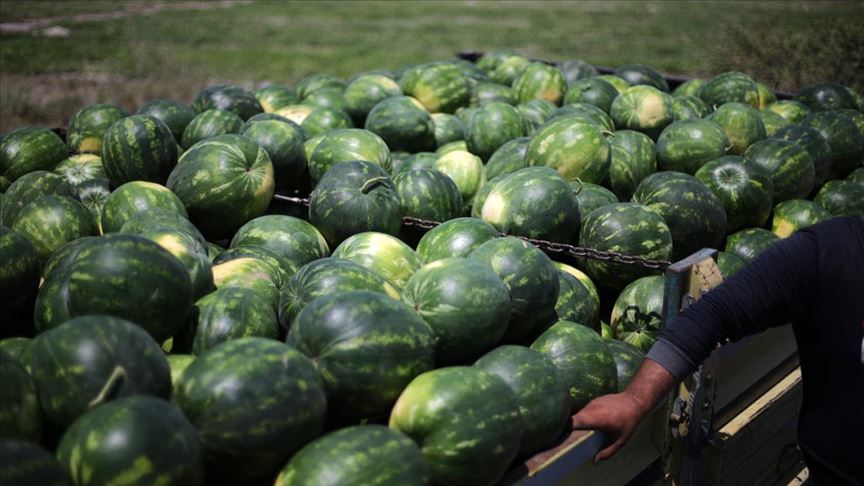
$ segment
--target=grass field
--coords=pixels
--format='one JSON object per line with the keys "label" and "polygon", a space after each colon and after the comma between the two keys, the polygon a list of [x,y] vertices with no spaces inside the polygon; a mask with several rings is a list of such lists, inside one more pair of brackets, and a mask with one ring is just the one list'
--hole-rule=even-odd
{"label": "grass field", "polygon": [[[778,89],[791,90],[817,81],[834,80],[862,90],[864,77],[864,2],[507,2],[485,1],[455,2],[144,2],[68,1],[64,2],[5,0],[0,4],[0,19],[6,25],[0,38],[0,132],[31,124],[60,127],[81,105],[107,101],[135,109],[149,99],[172,98],[188,102],[205,85],[227,80],[252,86],[265,82],[294,83],[306,74],[320,71],[347,77],[362,71],[448,58],[458,51],[512,48],[531,56],[553,60],[580,58],[606,67],[638,62],[652,65],[666,73],[706,76],[733,69],[744,71]],[[58,26],[68,29],[68,37],[44,36],[45,29]]]}

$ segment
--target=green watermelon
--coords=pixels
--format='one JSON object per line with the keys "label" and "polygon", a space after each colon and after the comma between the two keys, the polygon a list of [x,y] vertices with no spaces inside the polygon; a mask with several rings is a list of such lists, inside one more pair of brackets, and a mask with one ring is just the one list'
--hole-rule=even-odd
{"label": "green watermelon", "polygon": [[558,274],[550,258],[537,247],[521,239],[512,236],[491,239],[475,248],[467,257],[489,266],[502,279],[509,289],[511,304],[510,318],[503,341],[513,343],[532,337],[545,328],[554,318],[555,307],[559,290]]}
{"label": "green watermelon", "polygon": [[699,96],[710,106],[717,107],[727,103],[740,103],[748,105],[754,108],[759,108],[760,104],[759,93],[757,83],[751,78],[745,74],[738,72],[726,72],[715,77],[704,85]]}
{"label": "green watermelon", "polygon": [[298,97],[302,99],[318,90],[330,88],[336,88],[343,89],[346,87],[346,83],[342,80],[332,75],[323,73],[309,75],[300,80],[296,86],[296,90]]}
{"label": "green watermelon", "polygon": [[712,112],[712,108],[699,98],[695,96],[674,96],[672,102],[672,116],[674,121],[678,121],[703,118]]}
{"label": "green watermelon", "polygon": [[659,136],[656,147],[658,165],[661,170],[682,172],[692,175],[703,165],[708,162],[724,155],[730,144],[722,127],[713,121],[700,119],[678,121],[668,126]]}
{"label": "green watermelon", "polygon": [[194,323],[194,336],[191,349],[192,354],[200,355],[221,343],[229,340],[254,336],[278,339],[279,331],[276,313],[268,300],[253,289],[235,287],[225,287],[207,295],[196,302],[195,307],[197,319]]}
{"label": "green watermelon", "polygon": [[489,193],[499,181],[506,176],[502,175],[486,181],[486,183],[479,189],[470,202],[470,215],[472,218],[481,219],[482,215],[482,207]]}
{"label": "green watermelon", "polygon": [[399,291],[378,273],[355,262],[338,258],[323,258],[304,265],[286,284],[281,296],[279,319],[284,328],[290,328],[296,317],[303,308],[316,298],[342,291],[357,290],[365,290],[378,292],[395,299],[399,299]]}
{"label": "green watermelon", "polygon": [[523,428],[519,399],[504,380],[495,375],[474,367],[447,367],[425,373],[415,378],[401,394],[390,416],[390,427],[411,437],[418,445],[429,463],[433,483],[452,485],[493,485],[502,477],[519,450]]}
{"label": "green watermelon", "polygon": [[375,105],[386,98],[404,95],[402,89],[393,79],[386,76],[378,74],[368,74],[357,77],[347,86],[343,95],[345,102],[345,108],[348,114],[356,120],[363,120]]}
{"label": "green watermelon", "polygon": [[454,150],[441,155],[435,162],[432,167],[448,176],[456,185],[465,205],[470,205],[473,197],[486,181],[483,164],[480,158],[465,150]]}
{"label": "green watermelon", "polygon": [[449,220],[437,226],[424,234],[417,246],[416,255],[426,264],[445,258],[456,257],[465,257],[478,246],[485,242],[498,236],[498,232],[493,226],[478,219],[464,217]]}
{"label": "green watermelon", "polygon": [[433,221],[446,221],[460,216],[464,213],[462,198],[457,185],[452,179],[442,172],[431,169],[420,169],[400,172],[393,177],[393,181],[399,193],[402,204],[402,215]]}
{"label": "green watermelon", "polygon": [[847,177],[846,180],[853,182],[860,185],[864,185],[864,167],[853,170]]}
{"label": "green watermelon", "polygon": [[[864,216],[864,185],[855,182],[851,180],[832,180],[823,185],[813,201],[821,206],[834,216],[846,215],[849,216]],[[857,172],[864,172],[861,168]]]}
{"label": "green watermelon", "polygon": [[191,220],[208,237],[217,239],[230,237],[241,226],[250,220],[263,214],[269,204],[274,192],[274,179],[273,166],[265,150],[247,137],[238,135],[223,135],[198,143],[183,154],[177,166],[170,174],[166,186],[182,200]]}
{"label": "green watermelon", "polygon": [[66,141],[69,151],[77,153],[101,153],[103,135],[111,124],[130,115],[125,109],[109,104],[94,104],[82,108],[73,115],[68,124]]}
{"label": "green watermelon", "polygon": [[745,228],[763,226],[771,213],[774,187],[771,176],[762,166],[747,162],[740,156],[725,156],[708,162],[696,171],[695,177],[703,183],[720,199],[727,217],[726,233],[731,233]]}
{"label": "green watermelon", "polygon": [[766,130],[758,111],[748,105],[740,103],[727,103],[718,107],[715,112],[707,117],[721,126],[725,132],[730,145],[726,152],[733,155],[741,155],[753,144],[766,138]]}
{"label": "green watermelon", "polygon": [[243,483],[271,480],[291,455],[322,432],[326,417],[327,403],[323,383],[311,360],[290,346],[271,339],[251,337],[231,340],[216,346],[195,359],[180,376],[174,388],[173,401],[178,405],[195,429],[204,451],[208,481]]}
{"label": "green watermelon", "polygon": [[92,236],[85,237],[70,241],[62,246],[53,254],[42,268],[42,277],[47,279],[52,272],[62,267],[71,262],[76,258],[79,251],[100,240],[98,237]]}
{"label": "green watermelon", "polygon": [[525,124],[526,135],[531,135],[535,133],[539,127],[551,118],[556,109],[556,105],[544,99],[533,99],[516,106],[522,116]]}
{"label": "green watermelon", "polygon": [[605,81],[610,84],[618,90],[619,94],[632,86],[627,81],[616,75],[608,74],[606,75],[600,75],[596,77]]}
{"label": "green watermelon", "polygon": [[832,163],[829,173],[832,178],[843,178],[856,168],[861,166],[864,159],[864,134],[852,118],[841,112],[832,111],[816,112],[803,120],[800,124],[816,129],[825,139],[830,147],[832,155]]}
{"label": "green watermelon", "polygon": [[335,486],[375,484],[380,485],[390,484],[404,486],[425,486],[430,484],[429,465],[416,444],[404,434],[381,425],[363,424],[344,428],[330,433],[310,443],[293,456],[280,473],[275,482],[275,486]]}
{"label": "green watermelon", "polygon": [[860,109],[856,99],[848,89],[841,85],[833,82],[829,82],[808,86],[798,91],[795,96],[795,100],[803,104],[815,112],[835,110],[847,108],[854,109]]}
{"label": "green watermelon", "polygon": [[511,55],[502,59],[500,63],[489,73],[491,80],[499,84],[511,86],[518,79],[520,75],[531,63],[529,59],[520,55]]}
{"label": "green watermelon", "polygon": [[758,107],[760,110],[766,108],[770,104],[777,100],[776,93],[770,87],[765,84],[760,82],[756,82],[759,99],[759,103]]}
{"label": "green watermelon", "polygon": [[[669,227],[660,214],[644,205],[633,203],[616,203],[604,206],[593,211],[582,220],[579,241],[579,246],[653,259],[669,259],[672,255],[672,237]],[[594,282],[604,287],[615,289],[621,289],[637,278],[654,273],[650,270],[601,260],[585,260],[584,269]]]}
{"label": "green watermelon", "polygon": [[32,353],[30,347],[33,341],[31,338],[19,337],[10,337],[8,338],[0,339],[0,351],[9,355],[19,361],[19,363],[30,373],[30,361]]}
{"label": "green watermelon", "polygon": [[802,229],[828,219],[832,217],[831,213],[815,202],[803,199],[790,199],[776,205],[773,212],[773,217],[771,225],[772,232],[780,238],[785,238],[791,235],[798,230]]}
{"label": "green watermelon", "polygon": [[195,356],[187,354],[170,354],[166,356],[170,369],[172,386],[176,384],[183,371],[195,360]]}
{"label": "green watermelon", "polygon": [[242,226],[236,233],[231,241],[231,248],[246,245],[259,245],[271,250],[284,259],[288,261],[295,270],[314,260],[325,257],[331,252],[322,234],[311,224],[299,218],[283,215],[266,215],[254,219]]}
{"label": "green watermelon", "polygon": [[624,288],[617,298],[613,307],[610,319],[610,324],[615,336],[619,339],[638,348],[643,353],[647,353],[655,341],[662,325],[664,290],[665,280],[663,276],[656,275],[641,278],[634,281]]}
{"label": "green watermelon", "polygon": [[742,259],[745,263],[749,263],[759,255],[763,251],[779,239],[774,233],[762,228],[749,228],[737,232],[727,237],[726,243],[724,251],[737,256]]}
{"label": "green watermelon", "polygon": [[92,154],[76,154],[60,162],[54,169],[54,173],[61,175],[71,185],[76,186],[87,180],[96,179],[103,179],[107,178],[103,168],[100,156]]}
{"label": "green watermelon", "polygon": [[700,97],[701,91],[707,83],[707,81],[702,79],[694,78],[695,79],[690,79],[682,83],[672,91],[673,97],[688,97],[686,96]]}
{"label": "green watermelon", "polygon": [[475,367],[497,376],[507,384],[515,395],[523,421],[523,432],[517,457],[528,457],[553,445],[561,434],[570,414],[570,397],[567,388],[554,363],[536,351],[522,346],[506,345],[493,350],[476,361]]}
{"label": "green watermelon", "polygon": [[636,130],[647,134],[655,140],[662,130],[673,121],[672,110],[672,96],[651,86],[639,85],[627,89],[619,94],[612,103],[610,113],[616,128]]}
{"label": "green watermelon", "polygon": [[74,484],[68,473],[53,454],[34,443],[27,441],[8,438],[4,433],[4,438],[0,440],[0,477],[4,479],[4,484],[15,485],[64,486],[73,486]]}
{"label": "green watermelon", "polygon": [[178,231],[187,234],[203,245],[209,244],[197,228],[185,217],[175,211],[157,207],[151,209],[148,213],[139,214],[137,218],[129,220],[125,223],[119,232],[123,233],[136,234],[154,229],[168,229]]}
{"label": "green watermelon", "polygon": [[114,188],[128,182],[139,180],[162,184],[178,161],[178,147],[171,130],[160,120],[148,115],[133,115],[117,121],[108,128],[103,137],[101,156],[104,170]]}
{"label": "green watermelon", "polygon": [[775,133],[774,138],[780,139],[797,143],[809,153],[813,161],[815,171],[814,182],[814,186],[819,186],[828,180],[833,156],[827,141],[820,132],[813,128],[807,126],[796,124],[791,124],[781,128]]}
{"label": "green watermelon", "polygon": [[764,108],[759,111],[760,118],[762,119],[765,128],[767,137],[773,137],[780,128],[790,124],[785,118],[774,112]]}
{"label": "green watermelon", "polygon": [[192,108],[199,113],[214,109],[222,110],[233,113],[239,117],[244,121],[255,115],[264,111],[254,94],[239,86],[229,85],[214,85],[206,88],[197,95],[192,104]]}
{"label": "green watermelon", "polygon": [[136,181],[123,184],[112,192],[105,202],[101,216],[101,225],[104,233],[118,232],[128,220],[135,219],[156,208],[172,211],[184,217],[188,216],[183,203],[175,194],[162,185],[150,182],[140,181]]}
{"label": "green watermelon", "polygon": [[277,84],[272,84],[258,89],[253,93],[264,112],[268,113],[273,112],[288,105],[297,104],[300,100],[295,90],[286,86]]}
{"label": "green watermelon", "polygon": [[287,105],[273,112],[272,113],[288,120],[296,124],[301,125],[304,120],[316,109],[316,106],[308,105],[296,104],[294,105]]}
{"label": "green watermelon", "polygon": [[614,338],[613,332],[610,325],[605,322],[600,321],[601,331],[601,336],[604,341],[610,340]]}
{"label": "green watermelon", "polygon": [[184,130],[195,117],[196,111],[184,104],[173,100],[155,100],[146,104],[139,109],[136,114],[149,115],[162,121],[171,130],[177,144],[181,143]]}
{"label": "green watermelon", "polygon": [[359,129],[340,129],[329,132],[322,138],[311,152],[309,159],[309,169],[311,177],[315,181],[320,180],[330,168],[341,162],[360,160],[378,165],[385,171],[389,173],[392,167],[391,153],[386,144],[380,137],[370,131]]}
{"label": "green watermelon", "polygon": [[408,70],[401,78],[400,83],[402,90],[405,94],[418,100],[430,113],[453,113],[457,108],[468,105],[470,98],[470,86],[467,80],[456,66],[446,63],[431,63],[416,66]]}
{"label": "green watermelon", "polygon": [[185,267],[192,283],[192,297],[196,300],[213,291],[215,287],[211,263],[208,257],[207,248],[192,235],[183,231],[158,225],[152,225],[144,227],[134,233],[128,230],[125,232],[139,235],[155,242],[168,251]]}
{"label": "green watermelon", "polygon": [[522,117],[516,108],[508,104],[497,102],[492,102],[479,107],[471,114],[466,125],[465,139],[469,151],[484,160],[488,160],[493,153],[506,142],[525,135],[525,129]]}
{"label": "green watermelon", "polygon": [[[459,151],[468,152],[467,143],[465,140],[458,140],[446,144],[441,146],[436,149],[434,153],[440,157],[447,154],[451,152]],[[420,153],[427,153],[425,152],[417,152]]]}
{"label": "green watermelon", "polygon": [[528,137],[520,137],[507,142],[497,149],[489,158],[485,166],[485,171],[487,179],[491,179],[496,177],[514,172],[527,166],[526,157],[529,143],[531,139]]}
{"label": "green watermelon", "polygon": [[812,113],[810,109],[807,106],[800,102],[792,100],[779,100],[768,105],[765,109],[766,109],[779,115],[785,119],[790,123],[799,123]]}
{"label": "green watermelon", "polygon": [[231,112],[223,110],[212,109],[200,113],[191,120],[184,130],[181,141],[181,145],[186,151],[199,142],[221,135],[239,133],[243,125],[243,119]]}
{"label": "green watermelon", "polygon": [[353,122],[347,113],[342,110],[328,107],[319,107],[310,113],[303,121],[301,125],[302,127],[310,137],[322,134],[335,129],[346,128],[353,128]]}
{"label": "green watermelon", "polygon": [[543,63],[536,62],[528,65],[523,69],[513,83],[513,87],[518,102],[523,103],[533,99],[540,99],[548,101],[556,105],[561,105],[567,86],[561,71],[557,68]]}
{"label": "green watermelon", "polygon": [[351,236],[334,249],[331,257],[348,260],[359,264],[380,274],[393,286],[398,289],[402,289],[413,273],[421,267],[421,261],[417,254],[406,244],[400,240],[388,234],[373,232],[364,232]]}
{"label": "green watermelon", "polygon": [[380,293],[363,290],[336,292],[313,300],[299,313],[290,328],[287,341],[312,359],[320,372],[326,386],[330,411],[337,417],[352,419],[372,418],[385,416],[405,386],[416,376],[434,367],[435,341],[433,330],[408,306]]}
{"label": "green watermelon", "polygon": [[590,64],[583,60],[577,59],[571,59],[557,64],[562,73],[567,84],[568,88],[574,84],[579,80],[583,79],[596,77],[598,73],[596,69]]}
{"label": "green watermelon", "polygon": [[0,389],[0,436],[4,439],[19,439],[38,443],[42,435],[43,427],[42,413],[37,393],[36,383],[22,363],[4,352],[0,352],[0,379],[3,385]]}
{"label": "green watermelon", "polygon": [[745,262],[742,258],[735,254],[723,251],[719,251],[717,257],[717,265],[720,270],[723,277],[727,279],[739,271],[745,266]]}
{"label": "green watermelon", "polygon": [[815,168],[812,159],[806,149],[796,143],[778,139],[767,139],[751,145],[744,154],[744,160],[748,163],[759,166],[770,175],[773,185],[773,203],[775,204],[791,199],[806,197],[814,187]]}
{"label": "green watermelon", "polygon": [[369,113],[365,122],[365,129],[370,131],[381,137],[391,151],[405,150],[411,152],[416,152],[430,150],[435,147],[434,126],[429,113],[426,109],[417,99],[406,96],[399,96],[386,99],[376,104]]}
{"label": "green watermelon", "polygon": [[402,214],[400,197],[396,186],[383,169],[373,163],[362,161],[354,161],[338,164],[329,170],[319,182],[310,196],[309,215],[310,222],[318,228],[331,246],[336,246],[351,235],[366,231],[379,231],[396,235],[400,229]]}
{"label": "green watermelon", "polygon": [[595,285],[585,273],[569,265],[557,262],[553,262],[559,274],[559,292],[556,304],[556,314],[559,320],[567,320],[583,324],[596,330],[600,330],[599,313],[600,304],[598,291]]}
{"label": "green watermelon", "polygon": [[585,182],[599,183],[607,176],[611,157],[610,145],[599,129],[577,118],[564,117],[548,124],[534,135],[529,144],[526,155],[526,161],[529,166],[539,165],[554,168],[568,181],[579,179]]}
{"label": "green watermelon", "polygon": [[259,244],[241,244],[224,250],[212,261],[216,265],[237,259],[250,258],[263,261],[268,264],[263,269],[267,276],[277,288],[283,288],[285,283],[297,270],[298,266],[293,263],[272,249]]}
{"label": "green watermelon", "polygon": [[62,139],[52,131],[46,128],[26,127],[4,134],[0,143],[0,175],[11,183],[23,175],[33,171],[41,170],[52,171],[56,165],[67,157],[66,147]]}
{"label": "green watermelon", "polygon": [[657,70],[650,66],[642,64],[634,64],[620,67],[613,71],[615,75],[623,79],[632,86],[641,85],[646,85],[651,86],[661,91],[668,92],[669,87],[664,77]]}
{"label": "green watermelon", "polygon": [[50,172],[39,170],[26,174],[11,184],[3,197],[0,207],[0,225],[7,226],[12,226],[17,219],[19,214],[24,207],[42,197],[52,195],[76,198],[76,189],[61,176]]}
{"label": "green watermelon", "polygon": [[481,214],[483,221],[489,223],[502,233],[564,243],[569,242],[578,228],[579,220],[579,209],[577,199],[571,186],[553,169],[546,167],[527,167],[508,175],[496,184],[486,197]]}
{"label": "green watermelon", "polygon": [[273,310],[277,309],[279,302],[279,293],[283,283],[283,277],[279,272],[278,266],[262,258],[245,255],[238,255],[234,258],[218,260],[227,256],[225,252],[215,260],[212,268],[214,283],[217,289],[242,288],[253,290],[261,296]]}
{"label": "green watermelon", "polygon": [[100,406],[80,417],[64,434],[57,451],[57,457],[70,474],[76,485],[119,484],[203,485],[201,447],[192,426],[177,407],[164,400],[145,396],[133,396]]}
{"label": "green watermelon", "polygon": [[30,241],[35,249],[40,262],[45,263],[52,253],[68,242],[83,237],[97,234],[97,230],[90,212],[77,200],[64,196],[49,195],[41,197],[30,203],[19,212],[11,229],[19,233]]}
{"label": "green watermelon", "polygon": [[295,185],[307,167],[307,160],[304,148],[304,143],[308,137],[303,128],[286,119],[264,119],[262,115],[256,115],[244,124],[239,133],[254,141],[266,151],[273,165],[276,190],[285,190]]}
{"label": "green watermelon", "polygon": [[566,93],[563,99],[563,104],[580,103],[585,103],[593,105],[608,113],[611,109],[611,105],[618,93],[617,89],[607,82],[598,78],[594,77],[577,80],[569,85]]}
{"label": "green watermelon", "polygon": [[[161,246],[142,237],[131,235],[107,235],[84,243],[52,272],[48,275],[37,299],[35,318],[37,329],[44,330],[57,326],[71,317],[93,314],[106,314],[126,319],[139,325],[151,334],[158,343],[175,334],[186,322],[192,307],[192,287],[187,271],[177,259]],[[43,308],[54,301],[60,305],[59,309]]]}
{"label": "green watermelon", "polygon": [[470,106],[481,106],[488,103],[496,102],[500,102],[512,105],[517,104],[516,95],[513,89],[509,86],[488,82],[481,82],[473,86],[471,95]]}
{"label": "green watermelon", "polygon": [[586,326],[568,321],[558,321],[535,340],[530,347],[554,363],[572,399],[571,408],[572,412],[577,412],[595,398],[605,394],[614,393],[617,389],[617,373],[614,359],[599,334]]}
{"label": "green watermelon", "polygon": [[556,109],[551,118],[549,124],[554,119],[565,117],[572,119],[579,119],[593,125],[606,135],[614,131],[614,124],[610,116],[605,112],[596,106],[585,103],[574,103],[564,105]]}
{"label": "green watermelon", "polygon": [[327,87],[318,89],[302,98],[301,105],[311,106],[313,109],[324,108],[329,108],[344,112],[345,106],[345,101],[343,95],[344,91],[344,87]]}
{"label": "green watermelon", "polygon": [[634,346],[626,342],[613,339],[605,341],[607,348],[612,355],[615,361],[618,378],[618,387],[617,391],[620,393],[624,391],[632,380],[645,357],[644,353]]}
{"label": "green watermelon", "polygon": [[100,178],[96,179],[90,179],[79,183],[76,187],[78,197],[83,205],[87,208],[91,215],[98,232],[102,234],[101,223],[101,214],[111,192],[110,187],[110,181],[106,178]]}
{"label": "green watermelon", "polygon": [[[436,142],[436,146],[440,147],[454,141],[464,140],[465,134],[465,129],[464,125],[460,119],[453,115],[442,113],[435,113],[430,115],[432,119],[434,128],[434,134]],[[520,124],[521,122],[521,114],[520,116]]]}
{"label": "green watermelon", "polygon": [[[612,136],[608,138],[611,150],[611,157],[608,175],[608,184],[619,200],[628,200],[637,186],[642,180],[655,172],[657,168],[657,155],[655,144],[651,138],[640,132],[629,130],[620,130],[614,132]],[[585,217],[590,211],[583,210],[582,213]]]}
{"label": "green watermelon", "polygon": [[392,172],[395,182],[395,175],[401,172],[408,171],[426,169],[431,169],[439,157],[438,153],[432,152],[420,152],[415,154],[405,154],[404,158],[401,159],[394,157],[393,162],[393,168]]}
{"label": "green watermelon", "polygon": [[481,263],[463,258],[446,258],[426,265],[412,275],[402,290],[401,300],[415,311],[432,329],[436,337],[435,352],[435,362],[438,366],[467,363],[495,346],[507,329],[507,322],[510,316],[510,296],[507,286],[491,268]]}

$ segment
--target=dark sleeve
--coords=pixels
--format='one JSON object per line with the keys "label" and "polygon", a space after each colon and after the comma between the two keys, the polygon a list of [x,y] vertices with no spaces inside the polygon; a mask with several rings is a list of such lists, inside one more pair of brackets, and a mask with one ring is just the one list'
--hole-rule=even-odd
{"label": "dark sleeve", "polygon": [[804,316],[814,293],[813,287],[818,273],[819,252],[816,234],[811,231],[800,231],[774,244],[728,280],[707,294],[663,329],[647,357],[658,363],[678,378],[682,378],[691,372],[710,355],[718,343],[731,341],[791,322],[795,316]]}

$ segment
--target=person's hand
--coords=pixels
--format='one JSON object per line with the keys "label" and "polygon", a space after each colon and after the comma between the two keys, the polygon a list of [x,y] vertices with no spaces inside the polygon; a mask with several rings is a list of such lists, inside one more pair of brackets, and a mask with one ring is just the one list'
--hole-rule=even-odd
{"label": "person's hand", "polygon": [[646,406],[632,395],[626,392],[601,396],[592,401],[570,419],[573,429],[598,429],[606,434],[611,443],[597,454],[594,459],[595,464],[611,457],[627,442],[642,417],[646,412]]}

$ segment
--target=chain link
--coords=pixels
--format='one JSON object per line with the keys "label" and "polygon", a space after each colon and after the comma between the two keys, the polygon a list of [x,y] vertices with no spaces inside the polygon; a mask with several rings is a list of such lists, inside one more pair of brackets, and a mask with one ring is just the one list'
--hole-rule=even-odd
{"label": "chain link", "polygon": [[[623,254],[567,244],[518,236],[524,240],[529,242],[549,253],[567,255],[576,258],[585,258],[594,260],[605,261],[632,266],[637,266],[648,269],[664,269],[672,263],[668,261],[649,259],[643,257]],[[429,230],[441,224],[437,222],[408,216],[404,216],[402,225]],[[309,207],[309,198],[294,197],[277,194],[273,197],[279,200]]]}

